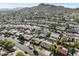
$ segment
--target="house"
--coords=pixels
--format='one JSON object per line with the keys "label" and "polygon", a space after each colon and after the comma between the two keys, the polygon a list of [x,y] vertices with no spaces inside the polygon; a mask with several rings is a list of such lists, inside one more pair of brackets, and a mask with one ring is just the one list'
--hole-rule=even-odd
{"label": "house", "polygon": [[8,31],[5,29],[2,31],[0,32],[4,33]]}
{"label": "house", "polygon": [[26,30],[25,33],[30,34],[32,32],[30,30]]}
{"label": "house", "polygon": [[47,34],[41,33],[39,36],[39,38],[45,38]]}
{"label": "house", "polygon": [[41,45],[42,47],[48,49],[49,51],[52,45],[52,43],[47,41],[43,41],[40,43],[40,47]]}
{"label": "house", "polygon": [[55,32],[51,32],[51,35],[49,35],[53,38],[59,38],[60,34]]}
{"label": "house", "polygon": [[0,47],[0,56],[5,55],[6,54],[7,56],[9,51],[2,47]]}
{"label": "house", "polygon": [[74,37],[75,41],[78,41],[79,43],[79,37]]}
{"label": "house", "polygon": [[65,30],[65,27],[62,25],[58,25],[57,24],[56,29],[61,30]]}
{"label": "house", "polygon": [[17,38],[19,35],[23,35],[25,34],[21,33],[18,31],[15,35]]}
{"label": "house", "polygon": [[24,35],[24,38],[28,41],[32,39],[33,35]]}
{"label": "house", "polygon": [[34,26],[33,25],[31,32],[37,33],[42,29],[40,27]]}
{"label": "house", "polygon": [[50,41],[58,40],[56,38],[50,37],[49,37],[48,41],[52,40]]}
{"label": "house", "polygon": [[32,29],[41,30],[41,28],[37,26],[33,26]]}
{"label": "house", "polygon": [[74,30],[77,31],[75,32],[79,34],[79,27],[75,27]]}
{"label": "house", "polygon": [[46,36],[50,33],[47,29],[43,31],[39,36],[39,37],[44,38],[48,37]]}
{"label": "house", "polygon": [[32,43],[39,45],[41,41],[43,41],[45,39],[33,38],[31,42]]}
{"label": "house", "polygon": [[79,37],[79,34],[75,33],[72,35]]}
{"label": "house", "polygon": [[78,33],[78,28],[74,27],[69,27],[71,28],[67,29],[67,32],[72,33]]}
{"label": "house", "polygon": [[43,54],[45,56],[50,56],[51,52],[41,47],[37,47],[36,50],[37,50],[39,55]]}
{"label": "house", "polygon": [[13,34],[17,33],[18,31],[14,29],[11,29],[9,32]]}
{"label": "house", "polygon": [[68,52],[68,51],[69,50],[64,47],[60,45],[58,45],[58,52],[60,55],[64,55],[67,56]]}

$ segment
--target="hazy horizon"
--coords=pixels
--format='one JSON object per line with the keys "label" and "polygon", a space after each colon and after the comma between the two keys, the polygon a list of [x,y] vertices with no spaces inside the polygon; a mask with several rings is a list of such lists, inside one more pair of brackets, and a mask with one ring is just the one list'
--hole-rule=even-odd
{"label": "hazy horizon", "polygon": [[[4,8],[10,9],[22,7],[31,7],[39,5],[41,3],[0,3],[0,9],[6,9]],[[51,5],[62,6],[69,8],[79,8],[79,3],[47,3]]]}

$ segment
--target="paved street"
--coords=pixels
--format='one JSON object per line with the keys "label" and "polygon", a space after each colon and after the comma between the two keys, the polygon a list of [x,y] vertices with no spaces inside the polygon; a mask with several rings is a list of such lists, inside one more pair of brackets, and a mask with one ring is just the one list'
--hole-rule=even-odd
{"label": "paved street", "polygon": [[[15,41],[16,47],[17,47],[23,51],[28,52],[29,55],[34,56],[36,55],[32,52],[34,51],[30,49],[25,45],[23,45],[17,42],[17,39],[15,39]],[[45,56],[43,53],[39,52],[38,51],[40,57],[41,56]]]}

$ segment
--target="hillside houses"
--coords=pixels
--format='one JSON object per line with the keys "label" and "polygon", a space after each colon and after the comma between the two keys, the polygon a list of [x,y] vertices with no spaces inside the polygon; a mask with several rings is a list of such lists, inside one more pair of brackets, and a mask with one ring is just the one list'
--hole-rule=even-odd
{"label": "hillside houses", "polygon": [[[75,9],[71,9],[60,6],[56,6],[47,4],[43,4],[41,5],[28,8],[20,9],[22,10],[16,10],[18,11],[8,13],[4,12],[5,13],[1,12],[0,15],[0,40],[5,40],[6,39],[11,40],[15,40],[11,42],[15,42],[15,46],[16,48],[14,52],[12,52],[9,54],[6,49],[2,48],[2,46],[0,46],[0,55],[6,54],[13,55],[14,55],[15,51],[17,50],[21,50],[27,54],[31,55],[32,56],[55,56],[53,55],[60,56],[69,56],[74,54],[70,53],[74,51],[70,50],[73,48],[74,50],[74,48],[78,50],[79,50],[79,23],[76,21],[74,20],[78,19],[79,21],[79,13],[75,13],[76,11]],[[0,41],[0,44],[3,44],[5,45],[9,43],[4,44],[4,42],[3,43]]]}
{"label": "hillside houses", "polygon": [[41,46],[49,50],[50,50],[50,49],[52,45],[53,44],[47,41],[43,41],[40,43],[40,47]]}
{"label": "hillside houses", "polygon": [[59,38],[60,34],[58,33],[52,32],[51,35],[52,38]]}

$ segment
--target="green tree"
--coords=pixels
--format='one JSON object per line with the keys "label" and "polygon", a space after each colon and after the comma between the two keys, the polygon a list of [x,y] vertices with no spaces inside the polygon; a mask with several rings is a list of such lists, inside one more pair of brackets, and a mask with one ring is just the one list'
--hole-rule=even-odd
{"label": "green tree", "polygon": [[3,40],[0,40],[0,45],[3,45]]}
{"label": "green tree", "polygon": [[56,25],[58,24],[54,24],[53,23],[49,24],[49,30],[51,31],[56,30]]}
{"label": "green tree", "polygon": [[22,45],[23,44],[24,44],[25,39],[24,36],[20,34],[18,38],[18,39]]}
{"label": "green tree", "polygon": [[54,42],[51,48],[51,50],[52,54],[56,55],[58,51],[57,43],[55,42]]}
{"label": "green tree", "polygon": [[76,19],[73,21],[79,23],[79,19]]}
{"label": "green tree", "polygon": [[6,41],[4,44],[5,47],[9,49],[12,49],[15,45],[15,43],[13,41],[7,40]]}
{"label": "green tree", "polygon": [[61,33],[57,41],[57,44],[63,44],[64,42],[63,38],[64,40],[64,38],[62,34]]}
{"label": "green tree", "polygon": [[50,37],[51,33],[49,33],[45,36],[48,38]]}
{"label": "green tree", "polygon": [[75,43],[73,42],[69,42],[70,47],[75,47]]}
{"label": "green tree", "polygon": [[20,50],[16,50],[18,51],[15,51],[15,55],[18,56],[25,56],[25,52]]}
{"label": "green tree", "polygon": [[69,51],[72,55],[72,56],[78,51],[73,47],[69,49],[71,50]]}
{"label": "green tree", "polygon": [[66,24],[65,26],[65,30],[67,30],[69,28],[69,24]]}
{"label": "green tree", "polygon": [[65,42],[62,44],[66,47],[69,47],[70,43],[69,45],[69,42]]}
{"label": "green tree", "polygon": [[74,45],[78,50],[79,48],[79,42],[75,42]]}

